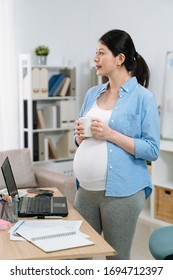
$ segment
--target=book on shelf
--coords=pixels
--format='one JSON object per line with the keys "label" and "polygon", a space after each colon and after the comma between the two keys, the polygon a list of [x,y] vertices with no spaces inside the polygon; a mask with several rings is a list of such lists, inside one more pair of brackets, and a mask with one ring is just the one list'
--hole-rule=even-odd
{"label": "book on shelf", "polygon": [[56,96],[57,89],[61,84],[65,77],[63,73],[59,73],[61,74],[56,74],[52,76],[49,80],[48,84],[49,88],[48,96],[51,97]]}
{"label": "book on shelf", "polygon": [[67,95],[71,96],[75,96],[76,94],[76,70],[77,69],[73,68],[68,70],[69,74],[67,74],[71,79],[70,87],[69,88],[68,93]]}
{"label": "book on shelf", "polygon": [[63,87],[65,82],[65,77],[57,87],[55,91],[54,92],[53,96],[59,96],[59,92],[61,91]]}
{"label": "book on shelf", "polygon": [[59,127],[60,127],[60,116],[59,118],[60,112],[60,108],[58,104],[56,105],[49,105],[45,106],[42,108],[44,120],[45,122],[45,128],[50,128],[55,129]]}
{"label": "book on shelf", "polygon": [[51,138],[49,136],[48,139],[48,151],[49,159],[57,159],[58,158],[58,154],[53,142]]}
{"label": "book on shelf", "polygon": [[59,119],[58,117],[60,127],[62,128],[69,127],[74,127],[75,122],[76,118],[76,105],[75,100],[59,100],[61,101],[57,101],[57,106],[58,104],[60,108],[59,115]]}
{"label": "book on shelf", "polygon": [[33,110],[33,129],[37,129],[37,102],[35,101],[34,100],[32,104]]}
{"label": "book on shelf", "polygon": [[47,160],[49,160],[49,152],[48,143],[48,139],[46,136],[44,139],[44,158],[45,162]]}
{"label": "book on shelf", "polygon": [[24,101],[23,105],[24,107],[23,106],[24,114],[24,128],[28,128],[28,108],[27,104],[29,104],[27,102],[29,101],[25,100]]}
{"label": "book on shelf", "polygon": [[48,70],[45,68],[39,68],[40,72],[40,96],[39,94],[40,98],[45,97],[49,96],[48,95]]}
{"label": "book on shelf", "polygon": [[34,133],[33,136],[33,160],[36,161],[43,161],[48,159],[48,147],[47,149],[45,148],[49,145],[47,144],[45,144],[46,138],[47,140],[45,133],[41,132],[37,133]]}
{"label": "book on shelf", "polygon": [[62,157],[73,158],[75,154],[76,150],[76,146],[74,142],[74,133],[72,129],[71,131],[67,131],[62,134],[59,140],[56,145],[57,150],[58,152],[58,156]]}
{"label": "book on shelf", "polygon": [[[49,135],[45,135],[43,142],[44,158],[43,160],[56,159],[58,158],[58,153],[55,147],[55,145],[53,141]],[[39,151],[41,148],[40,146]]]}
{"label": "book on shelf", "polygon": [[38,133],[38,160],[40,161],[44,161],[45,159],[45,147],[44,143],[45,135],[44,133]]}
{"label": "book on shelf", "polygon": [[37,109],[37,128],[39,129],[43,129],[47,126],[45,126],[45,121],[43,113],[43,110],[41,109]]}
{"label": "book on shelf", "polygon": [[44,68],[33,68],[32,71],[32,93],[34,97],[43,98],[48,96],[48,70]]}
{"label": "book on shelf", "polygon": [[28,132],[24,131],[24,147],[27,148],[28,148]]}
{"label": "book on shelf", "polygon": [[40,81],[39,68],[35,68],[33,69],[32,70],[32,91],[33,95],[35,94],[39,94],[40,92]]}
{"label": "book on shelf", "polygon": [[61,91],[59,91],[57,95],[60,96],[66,96],[67,93],[71,82],[71,78],[67,77],[65,77],[63,86],[62,87]]}
{"label": "book on shelf", "polygon": [[[38,133],[34,133],[33,136],[33,161],[39,161],[39,144],[38,137]],[[28,140],[28,134],[27,136],[27,142]]]}
{"label": "book on shelf", "polygon": [[76,68],[68,68],[66,67],[60,71],[63,73],[64,73],[65,77],[69,77],[71,81],[70,80],[70,84],[68,90],[66,94],[66,96],[75,96],[76,94]]}
{"label": "book on shelf", "polygon": [[[33,129],[37,129],[37,105],[36,101],[33,101],[32,106],[33,122]],[[24,100],[23,108],[24,110],[24,128],[28,128],[28,100]]]}

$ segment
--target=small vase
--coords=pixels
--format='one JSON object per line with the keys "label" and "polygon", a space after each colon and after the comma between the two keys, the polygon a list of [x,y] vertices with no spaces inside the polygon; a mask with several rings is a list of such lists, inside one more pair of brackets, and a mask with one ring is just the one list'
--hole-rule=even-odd
{"label": "small vase", "polygon": [[41,56],[37,56],[37,64],[40,65],[46,65],[47,61],[47,56],[45,55],[43,56],[39,55]]}

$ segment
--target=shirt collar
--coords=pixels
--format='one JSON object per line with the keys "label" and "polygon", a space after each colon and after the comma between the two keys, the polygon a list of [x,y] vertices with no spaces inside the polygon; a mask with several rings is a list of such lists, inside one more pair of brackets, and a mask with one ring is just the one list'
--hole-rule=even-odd
{"label": "shirt collar", "polygon": [[131,92],[136,85],[137,84],[137,80],[135,76],[131,78],[121,86],[121,90],[122,89],[126,92]]}
{"label": "shirt collar", "polygon": [[[137,82],[137,80],[135,76],[131,78],[126,82],[122,85],[120,89],[122,89],[120,90],[128,93],[131,92],[134,87],[136,86]],[[99,91],[100,94],[104,92],[106,92],[104,91],[108,88],[109,82],[109,81],[103,84],[102,85],[100,89],[100,93]]]}

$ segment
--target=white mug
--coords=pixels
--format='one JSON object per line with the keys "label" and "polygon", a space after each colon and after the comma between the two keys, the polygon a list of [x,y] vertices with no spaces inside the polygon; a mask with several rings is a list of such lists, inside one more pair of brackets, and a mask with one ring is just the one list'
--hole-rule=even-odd
{"label": "white mug", "polygon": [[92,118],[88,117],[81,117],[80,120],[84,128],[84,133],[81,135],[87,137],[92,137],[91,128],[91,122]]}

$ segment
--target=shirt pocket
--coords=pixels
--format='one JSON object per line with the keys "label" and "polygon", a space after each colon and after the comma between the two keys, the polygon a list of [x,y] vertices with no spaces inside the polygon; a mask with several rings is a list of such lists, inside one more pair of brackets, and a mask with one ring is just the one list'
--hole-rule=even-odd
{"label": "shirt pocket", "polygon": [[131,137],[140,137],[141,135],[141,122],[140,115],[136,114],[124,114],[124,118],[123,131],[124,134]]}
{"label": "shirt pocket", "polygon": [[141,119],[139,114],[129,114],[125,113],[123,114],[118,114],[114,120],[111,125],[113,129],[114,129],[119,132],[123,134],[131,137],[135,137],[139,138],[141,135]]}

